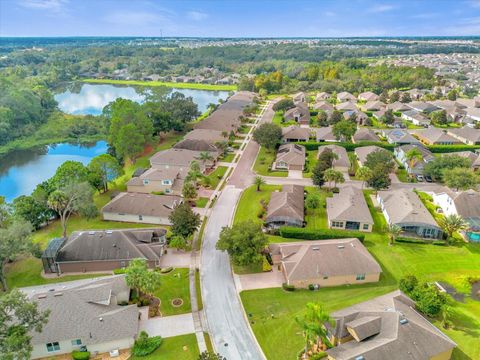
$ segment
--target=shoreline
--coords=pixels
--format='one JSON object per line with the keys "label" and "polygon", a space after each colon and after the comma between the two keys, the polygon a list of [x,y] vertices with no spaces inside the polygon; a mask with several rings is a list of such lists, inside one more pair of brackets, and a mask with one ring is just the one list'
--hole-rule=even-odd
{"label": "shoreline", "polygon": [[213,91],[237,91],[237,85],[221,85],[211,84],[189,83],[166,82],[158,81],[127,80],[101,79],[79,79],[77,80],[85,83],[100,84],[122,85],[156,87],[163,86],[171,88],[186,89],[200,90]]}

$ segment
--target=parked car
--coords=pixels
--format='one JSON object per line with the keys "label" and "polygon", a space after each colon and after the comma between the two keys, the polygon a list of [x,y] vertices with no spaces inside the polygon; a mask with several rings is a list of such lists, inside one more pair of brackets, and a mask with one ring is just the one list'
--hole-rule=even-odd
{"label": "parked car", "polygon": [[423,178],[425,178],[425,181],[430,183],[434,181],[433,180],[430,176],[427,175]]}
{"label": "parked car", "polygon": [[425,180],[423,176],[424,175],[416,175],[416,180],[419,182],[423,182]]}

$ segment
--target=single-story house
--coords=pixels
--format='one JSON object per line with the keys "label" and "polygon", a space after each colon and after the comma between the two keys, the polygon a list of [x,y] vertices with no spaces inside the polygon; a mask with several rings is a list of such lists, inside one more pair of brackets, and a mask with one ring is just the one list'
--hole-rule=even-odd
{"label": "single-story house", "polygon": [[298,92],[292,96],[293,101],[295,104],[298,103],[306,103],[308,98],[307,99],[307,95],[303,92]]}
{"label": "single-story house", "polygon": [[215,144],[220,142],[224,142],[228,141],[228,133],[226,137],[224,132],[214,130],[198,129],[194,129],[186,134],[183,139],[174,145],[173,147],[178,149],[182,149],[198,151],[217,152],[219,151]]}
{"label": "single-story house", "polygon": [[402,112],[411,110],[411,108],[406,104],[398,101],[390,104],[388,104],[386,105],[386,109],[389,110],[391,109],[392,110],[395,112]]}
{"label": "single-story house", "polygon": [[316,135],[316,141],[319,142],[336,142],[338,141],[333,132],[332,126],[327,126],[329,127],[325,127],[317,128],[315,129]]}
{"label": "single-story house", "polygon": [[418,100],[423,97],[426,93],[426,91],[424,90],[414,89],[410,89],[405,92],[409,94],[411,99],[414,100]]}
{"label": "single-story house", "polygon": [[480,122],[480,108],[470,108],[470,107],[465,109],[466,117],[470,119],[475,122]]}
{"label": "single-story house", "polygon": [[300,124],[304,125],[308,125],[310,122],[310,112],[307,104],[302,102],[298,102],[300,103],[296,103],[296,106],[286,111],[284,115],[284,119],[287,121],[294,121]]}
{"label": "single-story house", "polygon": [[322,287],[378,282],[382,271],[380,266],[360,241],[354,237],[345,239],[304,241],[270,244],[270,252],[274,264],[280,264],[283,273],[287,284],[300,288],[306,288],[310,285]]}
{"label": "single-story house", "polygon": [[379,191],[377,195],[377,200],[381,207],[383,213],[388,224],[394,224],[400,227],[405,235],[426,238],[441,238],[443,233],[433,217],[424,205],[416,193],[410,190],[402,189],[398,190]]}
{"label": "single-story house", "polygon": [[334,159],[333,162],[333,168],[339,171],[346,172],[348,171],[351,165],[348,156],[348,154],[345,148],[341,146],[335,145],[325,145],[319,147],[317,159],[325,150],[329,149],[330,150],[338,156],[338,159]]}
{"label": "single-story house", "polygon": [[427,102],[417,101],[413,101],[407,104],[411,109],[412,109],[418,112],[426,113],[430,113],[434,111],[440,110],[440,108],[432,104]]}
{"label": "single-story house", "polygon": [[147,193],[148,194],[156,192],[162,192],[166,194],[181,195],[185,177],[188,173],[188,169],[180,169],[176,167],[172,167],[170,168],[150,168],[138,177],[132,177],[127,183],[127,192]]}
{"label": "single-story house", "polygon": [[444,153],[443,156],[449,156],[454,155],[467,158],[471,161],[471,166],[474,171],[478,171],[480,168],[480,153],[476,152],[466,151],[459,151],[461,152]]}
{"label": "single-story house", "polygon": [[[422,175],[426,164],[431,161],[435,158],[433,154],[429,150],[422,146],[418,145],[411,145],[407,144],[394,148],[394,154],[397,159],[405,168],[409,174],[418,175]],[[421,154],[421,159],[413,159],[409,160],[407,157],[407,153],[413,149],[417,149]]]}
{"label": "single-story house", "polygon": [[334,325],[325,324],[328,334],[329,340],[334,346],[326,351],[329,360],[404,360],[408,359],[427,360],[449,360],[456,345],[452,340],[419,313],[415,308],[415,302],[400,291],[395,291],[351,306],[332,313],[331,316],[334,320]]}
{"label": "single-story house", "polygon": [[384,129],[383,134],[386,138],[388,142],[389,143],[398,145],[409,144],[416,144],[420,145],[422,143],[421,142],[410,134],[407,130],[401,129],[395,129],[393,130],[385,130]]}
{"label": "single-story house", "polygon": [[306,155],[306,151],[304,146],[292,143],[287,143],[280,146],[277,152],[276,159],[272,167],[273,169],[290,170],[304,170]]}
{"label": "single-story house", "polygon": [[374,222],[363,194],[362,190],[359,189],[352,186],[341,188],[340,192],[326,199],[326,208],[329,228],[335,229],[352,230],[356,230],[366,232],[372,232]]}
{"label": "single-story house", "polygon": [[454,192],[448,189],[444,191],[437,191],[429,193],[433,197],[433,202],[442,209],[443,214],[447,215],[452,215],[452,214],[461,216],[469,226],[467,230],[463,232],[466,238],[471,241],[480,242],[480,192],[473,190],[469,190],[461,192]]}
{"label": "single-story house", "polygon": [[338,101],[343,102],[348,102],[346,101],[352,102],[356,102],[357,100],[355,96],[348,92],[346,92],[345,91],[337,94],[337,97]]}
{"label": "single-story house", "polygon": [[368,102],[369,101],[375,101],[379,100],[379,96],[376,94],[370,91],[366,91],[368,92],[363,92],[358,95],[358,99],[364,101]]}
{"label": "single-story house", "polygon": [[355,111],[347,111],[343,112],[343,115],[344,119],[349,120],[353,120],[351,116],[355,116],[355,121],[357,124],[364,125],[368,119],[368,115],[367,115],[361,111],[357,110],[353,110]]}
{"label": "single-story house", "polygon": [[363,105],[361,105],[362,109],[366,111],[378,111],[386,108],[386,104],[380,101],[376,100],[377,101],[369,101]]}
{"label": "single-story house", "polygon": [[326,101],[317,101],[313,104],[312,108],[315,110],[321,110],[331,112],[335,109],[333,105],[330,103]]}
{"label": "single-story house", "polygon": [[220,154],[217,152],[209,152],[213,160],[209,160],[205,162],[200,160],[200,158],[202,151],[173,148],[169,148],[158,152],[150,158],[150,163],[152,168],[163,169],[177,168],[180,171],[187,171],[190,169],[191,163],[195,161],[199,163],[202,172],[206,167],[210,167],[214,166],[216,160]]}
{"label": "single-story house", "polygon": [[355,103],[351,101],[344,101],[346,102],[341,102],[341,103],[336,105],[336,109],[340,111],[357,111],[358,107],[357,109],[356,103]]}
{"label": "single-story house", "polygon": [[111,271],[121,268],[125,268],[132,259],[139,258],[145,259],[150,268],[158,266],[166,243],[166,230],[161,228],[142,229],[102,230],[82,231],[74,231],[68,239],[52,239],[41,257],[45,273],[73,273]]}
{"label": "single-story house", "polygon": [[293,142],[303,141],[305,142],[309,140],[310,136],[310,129],[301,127],[299,126],[292,125],[287,127],[282,128],[282,139],[284,143]]}
{"label": "single-story house", "polygon": [[270,228],[277,228],[281,226],[288,226],[303,227],[304,223],[304,187],[297,185],[284,185],[281,191],[272,192],[268,207],[265,224]]}
{"label": "single-story house", "polygon": [[353,136],[353,142],[356,143],[364,141],[378,142],[382,141],[380,139],[375,133],[372,129],[366,128],[359,128]]}
{"label": "single-story house", "polygon": [[433,127],[427,129],[421,130],[416,130],[414,133],[419,139],[421,141],[425,144],[430,145],[456,145],[461,144],[461,141],[449,135],[445,130]]}
{"label": "single-story house", "polygon": [[31,342],[33,349],[31,355],[32,359],[46,358],[69,353],[84,347],[91,353],[101,353],[131,348],[133,345],[139,329],[139,312],[136,304],[128,305],[130,290],[126,284],[124,274],[115,276],[58,283],[19,289],[32,301],[36,301],[39,311],[50,311],[47,324],[44,325],[41,333],[33,331],[29,334],[32,338]]}
{"label": "single-story house", "polygon": [[129,193],[123,192],[118,195],[102,208],[103,219],[105,220],[152,224],[165,225],[171,225],[169,217],[174,207],[183,202],[183,198],[178,196],[168,195],[155,195],[139,193]]}
{"label": "single-story house", "polygon": [[463,126],[465,127],[459,128],[450,128],[447,130],[447,134],[457,139],[463,143],[469,145],[480,145],[480,129],[476,129],[469,127]]}
{"label": "single-story house", "polygon": [[316,95],[315,100],[316,102],[324,100],[326,100],[330,99],[331,96],[332,95],[327,92],[321,92]]}
{"label": "single-story house", "polygon": [[378,120],[381,120],[382,118],[385,114],[387,110],[385,109],[380,109],[382,110],[375,111],[372,113],[373,117],[374,117]]}
{"label": "single-story house", "polygon": [[431,121],[430,119],[421,113],[415,110],[410,110],[402,113],[401,117],[406,120],[411,121],[414,125],[421,126],[426,126],[430,125]]}
{"label": "single-story house", "polygon": [[377,151],[389,151],[381,147],[374,145],[370,145],[372,146],[364,146],[355,148],[354,152],[357,158],[358,162],[360,166],[364,166],[365,163],[369,154],[374,152]]}

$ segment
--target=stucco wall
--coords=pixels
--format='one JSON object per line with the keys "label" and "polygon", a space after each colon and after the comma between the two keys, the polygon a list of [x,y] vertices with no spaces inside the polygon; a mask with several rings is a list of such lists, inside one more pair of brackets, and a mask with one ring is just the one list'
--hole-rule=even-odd
{"label": "stucco wall", "polygon": [[[128,266],[129,261],[127,260],[125,261],[116,260],[112,261],[89,261],[67,262],[63,262],[57,263],[59,268],[60,273],[74,273],[85,272],[108,271],[113,271],[113,270]],[[155,261],[148,261],[147,263],[150,268],[156,267]]]}
{"label": "stucco wall", "polygon": [[350,284],[360,284],[365,283],[378,282],[381,274],[366,274],[364,280],[356,280],[356,274],[351,275],[341,276],[331,276],[324,280],[323,277],[302,280],[300,281],[293,281],[287,280],[288,284],[293,285],[299,288],[307,288],[309,284],[318,284],[322,287],[327,287],[343,285]]}
{"label": "stucco wall", "polygon": [[127,191],[130,192],[147,193],[149,194],[153,192],[166,192],[168,189],[172,194],[172,185],[163,185],[161,181],[154,181],[150,180],[148,185],[128,185],[127,187]]}
{"label": "stucco wall", "polygon": [[103,216],[104,220],[118,221],[122,222],[143,223],[150,224],[167,225],[171,225],[170,221],[169,221],[168,217],[160,217],[146,216],[142,216],[142,220],[140,220],[138,215],[129,214],[121,215],[117,213],[103,212]]}
{"label": "stucco wall", "polygon": [[[334,229],[346,230],[346,221],[338,220],[329,220],[328,224],[329,228]],[[372,224],[362,223],[361,221],[359,230],[355,230],[357,231],[366,232],[372,232],[373,226]],[[332,225],[332,221],[341,222],[343,222],[343,226],[341,227],[333,227]],[[368,229],[364,229],[363,227],[364,225],[368,225]]]}

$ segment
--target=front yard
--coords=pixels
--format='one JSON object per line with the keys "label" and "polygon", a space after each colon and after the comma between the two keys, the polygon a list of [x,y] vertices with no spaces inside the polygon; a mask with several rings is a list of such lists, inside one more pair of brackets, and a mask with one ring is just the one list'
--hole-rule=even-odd
{"label": "front yard", "polygon": [[257,156],[254,166],[253,170],[259,175],[267,176],[284,177],[288,177],[288,171],[271,171],[270,168],[276,158],[276,154],[274,150],[268,150],[263,147],[261,147]]}
{"label": "front yard", "polygon": [[196,336],[195,334],[187,334],[163,339],[161,346],[151,354],[143,357],[132,356],[130,360],[156,360],[160,359],[165,360],[197,360],[200,354],[199,351]]}
{"label": "front yard", "polygon": [[[155,291],[154,295],[161,300],[160,309],[162,316],[176,315],[191,312],[190,292],[189,283],[189,268],[177,268],[167,274],[161,274],[161,284],[159,289]],[[184,303],[179,306],[174,306],[171,301],[175,299],[181,299]]]}

